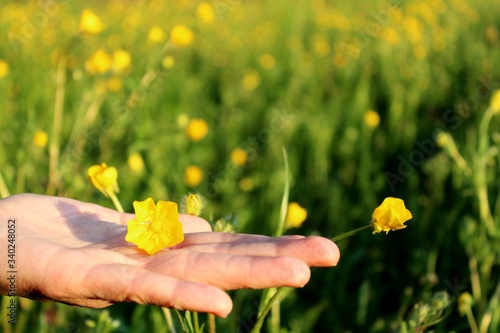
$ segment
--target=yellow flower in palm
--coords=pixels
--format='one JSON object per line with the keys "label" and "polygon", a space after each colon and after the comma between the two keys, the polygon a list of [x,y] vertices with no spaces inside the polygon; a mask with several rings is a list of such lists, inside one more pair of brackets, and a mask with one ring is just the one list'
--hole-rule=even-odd
{"label": "yellow flower in palm", "polygon": [[183,25],[176,25],[172,30],[170,34],[170,40],[175,46],[180,47],[189,45],[193,42],[194,38],[194,34],[193,33],[190,29]]}
{"label": "yellow flower in palm", "polygon": [[187,135],[191,140],[195,141],[199,141],[205,137],[208,131],[208,125],[205,120],[198,118],[194,118],[189,121],[185,129],[186,136]]}
{"label": "yellow flower in palm", "polygon": [[9,74],[10,70],[8,63],[5,61],[0,59],[0,78],[4,78],[5,77]]}
{"label": "yellow flower in palm", "polygon": [[291,202],[288,206],[285,221],[285,227],[288,228],[300,227],[307,217],[307,210],[295,202]]}
{"label": "yellow flower in palm", "polygon": [[81,15],[80,24],[79,28],[81,32],[93,34],[97,34],[103,31],[104,29],[104,25],[102,21],[100,19],[94,12],[89,9],[85,9]]}
{"label": "yellow flower in palm", "polygon": [[412,218],[411,212],[406,208],[403,200],[398,198],[386,197],[380,206],[375,209],[372,215],[372,219],[371,224],[373,227],[373,233],[378,233],[384,230],[387,234],[389,230],[396,230],[406,228],[406,224],[405,226],[404,223]]}
{"label": "yellow flower in palm", "polygon": [[204,176],[203,172],[199,167],[192,165],[191,165],[186,168],[184,175],[184,179],[187,186],[191,187],[195,187],[200,184]]}
{"label": "yellow flower in palm", "polygon": [[91,57],[86,61],[85,65],[85,69],[91,74],[102,74],[108,71],[111,67],[112,63],[112,59],[110,55],[103,49],[99,49],[91,55]]}
{"label": "yellow flower in palm", "polygon": [[119,192],[118,184],[117,182],[118,174],[116,168],[112,167],[108,167],[106,163],[101,163],[103,164],[91,166],[88,170],[88,176],[94,186],[106,196],[114,196],[115,193]]}
{"label": "yellow flower in palm", "polygon": [[197,10],[197,15],[198,17],[202,22],[206,24],[210,24],[214,22],[215,18],[215,12],[211,4],[204,2],[203,2],[198,5]]}
{"label": "yellow flower in palm", "polygon": [[33,141],[34,145],[40,148],[45,148],[48,142],[48,137],[49,139],[47,132],[46,132],[42,130],[37,130],[34,135],[33,137]]}
{"label": "yellow flower in palm", "polygon": [[150,256],[165,248],[174,246],[180,243],[184,240],[184,236],[181,222],[179,220],[179,216],[177,204],[173,202],[162,201],[160,200],[156,206],[152,198],[149,198],[143,201],[133,201],[136,218],[129,220],[127,227],[128,231],[125,238],[126,241],[136,244],[139,248],[145,250]]}

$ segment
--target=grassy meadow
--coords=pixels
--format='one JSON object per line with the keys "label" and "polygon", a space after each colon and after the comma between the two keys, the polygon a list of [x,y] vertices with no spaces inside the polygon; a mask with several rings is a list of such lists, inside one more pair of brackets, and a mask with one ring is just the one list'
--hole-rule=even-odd
{"label": "grassy meadow", "polygon": [[[118,169],[119,198],[125,210],[133,213],[132,201],[150,198],[180,202],[187,193],[199,193],[206,203],[201,216],[212,222],[222,219],[238,232],[275,235],[287,176],[283,149],[289,165],[289,202],[298,203],[298,221],[284,233],[332,237],[370,223],[372,211],[388,196],[402,198],[413,215],[406,229],[373,235],[369,230],[338,242],[342,258],[336,268],[313,269],[311,282],[302,289],[289,290],[265,321],[262,332],[500,332],[500,93],[500,34],[500,1],[415,0],[332,2],[323,0],[271,1],[218,0],[205,2],[148,0],[71,2],[66,0],[21,1],[3,0],[0,11],[0,195],[26,192],[64,196],[113,208],[111,201],[96,190],[86,176],[88,167],[104,162]],[[0,332],[170,332],[161,307],[119,303],[101,311],[19,299],[16,325],[5,322],[7,297],[2,297]],[[251,332],[263,291],[229,291],[235,306],[229,318],[216,320],[217,332]],[[175,312],[171,312],[177,332],[183,331]],[[82,14],[90,15],[86,27],[81,27]],[[179,25],[184,28],[177,37],[170,32]],[[207,315],[199,314],[199,323],[207,323]]]}

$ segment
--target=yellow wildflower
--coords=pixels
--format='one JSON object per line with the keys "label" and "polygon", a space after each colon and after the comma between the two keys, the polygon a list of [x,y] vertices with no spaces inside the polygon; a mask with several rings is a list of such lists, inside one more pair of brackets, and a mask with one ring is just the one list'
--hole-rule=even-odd
{"label": "yellow wildflower", "polygon": [[5,61],[0,59],[0,79],[5,77],[9,74],[10,70],[8,63]]}
{"label": "yellow wildflower", "polygon": [[380,117],[378,113],[376,111],[372,110],[368,110],[364,115],[364,121],[367,126],[371,128],[374,128],[378,126],[380,122]]}
{"label": "yellow wildflower", "polygon": [[170,55],[163,57],[162,64],[163,68],[167,69],[171,69],[175,64],[175,57],[171,55]]}
{"label": "yellow wildflower", "polygon": [[97,34],[104,30],[104,25],[102,21],[100,19],[94,12],[89,9],[85,9],[82,14],[81,16],[79,30],[84,33]]}
{"label": "yellow wildflower", "polygon": [[243,149],[241,148],[237,148],[232,151],[230,156],[231,158],[232,163],[236,165],[237,166],[242,166],[246,164],[248,156],[247,152]]}
{"label": "yellow wildflower", "polygon": [[374,229],[373,233],[378,233],[384,230],[387,234],[389,230],[396,230],[406,228],[405,222],[412,218],[411,212],[406,208],[402,199],[390,197],[386,197],[380,206],[375,209],[372,215],[372,219],[371,223]]}
{"label": "yellow wildflower", "polygon": [[121,91],[123,87],[123,83],[121,79],[118,77],[111,77],[106,83],[106,88],[110,90],[110,91],[117,92]]}
{"label": "yellow wildflower", "polygon": [[267,53],[262,55],[259,58],[259,62],[261,66],[265,69],[271,69],[275,67],[276,61],[272,54],[268,54]]}
{"label": "yellow wildflower", "polygon": [[172,30],[170,34],[170,40],[174,45],[179,47],[186,46],[192,43],[194,39],[194,35],[192,31],[190,29],[183,25],[176,25]]}
{"label": "yellow wildflower", "polygon": [[108,71],[112,64],[112,59],[110,55],[103,49],[99,49],[91,55],[91,57],[87,60],[85,64],[85,68],[89,73],[94,74],[102,74]]}
{"label": "yellow wildflower", "polygon": [[156,206],[152,198],[149,198],[143,201],[133,201],[136,218],[129,220],[127,227],[128,231],[125,238],[126,241],[136,244],[139,248],[145,250],[150,256],[165,248],[174,246],[180,243],[184,240],[184,236],[181,222],[179,220],[179,216],[177,204],[173,202],[162,201],[160,200]]}
{"label": "yellow wildflower", "polygon": [[490,105],[494,113],[500,113],[500,89],[497,89],[493,94],[491,98]]}
{"label": "yellow wildflower", "polygon": [[328,41],[325,37],[316,37],[314,41],[314,49],[317,54],[323,57],[324,57],[330,54],[330,45]]}
{"label": "yellow wildflower", "polygon": [[130,154],[127,160],[127,163],[131,170],[132,169],[134,172],[138,173],[142,173],[143,172],[145,168],[145,164],[143,159],[141,155],[140,154],[135,152],[135,153]]}
{"label": "yellow wildflower", "polygon": [[203,199],[201,195],[190,193],[183,197],[181,207],[181,211],[186,214],[195,216],[199,216],[200,215],[204,205]]}
{"label": "yellow wildflower", "polygon": [[206,24],[210,24],[214,22],[215,18],[215,13],[213,7],[209,3],[203,2],[197,6],[197,15],[200,20],[204,23]]}
{"label": "yellow wildflower", "polygon": [[100,165],[96,165],[92,166],[88,169],[88,176],[94,186],[106,196],[114,196],[115,193],[119,192],[117,181],[118,175],[116,168],[107,166],[106,163],[101,163]]}
{"label": "yellow wildflower", "polygon": [[254,181],[249,177],[244,177],[246,178],[242,178],[239,183],[240,188],[244,191],[247,192],[251,191],[254,187]]}
{"label": "yellow wildflower", "polygon": [[150,29],[150,30],[147,37],[150,42],[156,43],[160,43],[164,41],[165,39],[165,33],[162,28],[158,26],[155,26]]}
{"label": "yellow wildflower", "polygon": [[114,73],[122,73],[131,66],[131,58],[130,53],[121,49],[120,49],[113,51],[112,65],[112,69]]}
{"label": "yellow wildflower", "polygon": [[260,77],[258,73],[256,71],[252,70],[252,71],[247,72],[243,78],[242,83],[244,89],[248,91],[252,91],[256,89],[259,86],[260,82]]}
{"label": "yellow wildflower", "polygon": [[459,314],[463,316],[464,315],[469,311],[474,302],[472,297],[470,293],[469,292],[465,292],[461,294],[460,295],[457,302]]}
{"label": "yellow wildflower", "polygon": [[181,113],[177,115],[176,122],[179,128],[186,128],[190,120],[188,115],[184,113]]}
{"label": "yellow wildflower", "polygon": [[48,142],[48,137],[49,139],[47,132],[46,132],[42,130],[37,130],[34,135],[33,137],[33,141],[34,145],[40,148],[45,148]]}
{"label": "yellow wildflower", "polygon": [[199,167],[192,165],[190,165],[185,169],[184,178],[186,185],[190,187],[195,187],[200,184],[204,176],[203,172]]}
{"label": "yellow wildflower", "polygon": [[295,202],[291,202],[288,206],[285,221],[285,227],[288,228],[300,227],[307,217],[307,210]]}
{"label": "yellow wildflower", "polygon": [[186,134],[191,140],[196,141],[194,142],[199,141],[205,137],[208,131],[208,125],[205,120],[199,118],[195,118],[190,120],[185,129]]}

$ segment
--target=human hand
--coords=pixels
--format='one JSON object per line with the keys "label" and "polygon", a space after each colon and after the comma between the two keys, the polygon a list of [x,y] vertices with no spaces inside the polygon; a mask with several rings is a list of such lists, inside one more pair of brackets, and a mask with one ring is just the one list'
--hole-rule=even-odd
{"label": "human hand", "polygon": [[[203,219],[181,214],[180,218],[185,235],[184,242],[170,249],[163,250],[152,256],[132,244],[125,242],[126,224],[135,215],[117,212],[97,205],[64,198],[30,194],[19,194],[0,200],[0,244],[5,244],[7,219],[12,218],[16,219],[16,295],[43,300],[52,300],[74,305],[99,308],[118,302],[134,302],[215,314],[219,316],[227,316],[232,308],[231,298],[222,290],[245,288],[259,289],[280,286],[303,287],[311,277],[309,267],[332,266],[338,262],[340,254],[336,245],[327,239],[319,237],[285,236],[277,238],[255,235],[218,233],[212,232],[209,224]],[[2,278],[0,282],[0,292],[5,295],[8,288],[6,279]],[[7,262],[6,249],[0,249],[0,262]]]}

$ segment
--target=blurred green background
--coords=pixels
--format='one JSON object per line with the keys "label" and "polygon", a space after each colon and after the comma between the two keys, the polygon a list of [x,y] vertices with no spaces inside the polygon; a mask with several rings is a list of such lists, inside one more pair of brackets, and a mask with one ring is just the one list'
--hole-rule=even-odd
{"label": "blurred green background", "polygon": [[[301,226],[286,232],[331,237],[369,223],[374,209],[388,196],[402,198],[414,216],[405,230],[373,235],[368,231],[339,242],[342,257],[336,269],[313,269],[312,280],[305,288],[293,291],[281,304],[281,332],[397,332],[402,331],[473,332],[500,332],[500,254],[499,106],[492,96],[500,86],[500,2],[463,0],[355,1],[342,4],[325,1],[124,1],[2,1],[0,8],[0,144],[0,182],[2,194],[28,192],[59,195],[112,207],[111,202],[95,189],[87,179],[87,167],[104,162],[119,169],[120,199],[126,211],[133,211],[132,201],[148,198],[179,201],[189,191],[205,196],[204,217],[211,222],[221,218],[233,221],[236,231],[272,235],[276,227],[285,180],[282,147],[287,150],[290,167],[290,200],[307,209],[307,218]],[[105,311],[73,308],[64,305],[20,300],[17,325],[9,326],[2,317],[3,332],[77,332],[104,331],[104,325],[117,332],[168,331],[160,308],[130,304],[114,305]],[[216,319],[219,332],[248,332],[253,322],[260,291],[230,291],[236,305],[229,319]],[[194,33],[194,41],[182,48],[168,43],[171,29],[182,24]],[[88,8],[104,25],[94,33],[79,30],[82,13]],[[209,128],[205,137],[201,127],[188,130],[191,119],[200,119]],[[472,295],[473,305],[467,308],[467,298],[457,299],[465,291]]]}

